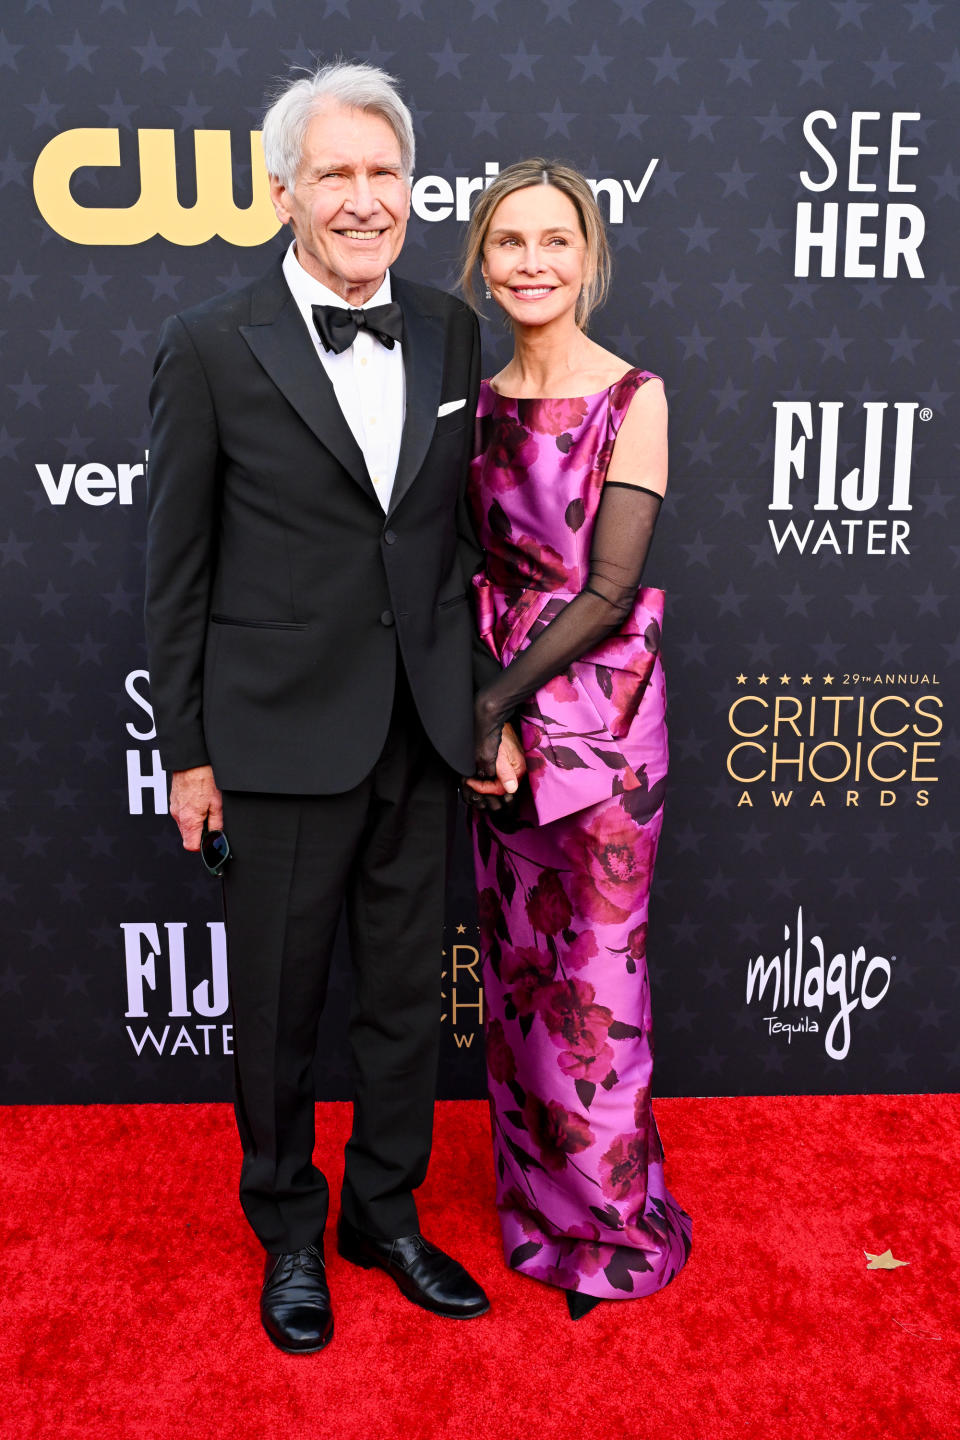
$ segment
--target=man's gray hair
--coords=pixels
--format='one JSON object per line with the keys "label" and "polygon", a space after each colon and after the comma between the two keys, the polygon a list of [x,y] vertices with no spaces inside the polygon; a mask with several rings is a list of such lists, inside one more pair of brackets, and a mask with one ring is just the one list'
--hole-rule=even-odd
{"label": "man's gray hair", "polygon": [[287,189],[293,189],[301,162],[306,132],[315,113],[326,104],[332,103],[378,115],[390,125],[399,143],[402,170],[409,183],[414,168],[415,142],[411,112],[398,94],[396,79],[379,68],[368,64],[336,62],[321,67],[289,83],[275,99],[265,114],[262,127],[262,142],[268,173],[277,177]]}

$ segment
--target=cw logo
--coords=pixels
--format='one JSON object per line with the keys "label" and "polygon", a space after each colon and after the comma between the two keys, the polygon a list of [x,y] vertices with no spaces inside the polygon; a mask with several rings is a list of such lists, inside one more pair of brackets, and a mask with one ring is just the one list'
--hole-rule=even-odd
{"label": "cw logo", "polygon": [[253,247],[267,242],[280,227],[272,206],[259,131],[249,132],[253,193],[250,205],[241,209],[234,203],[229,130],[195,131],[196,203],[188,208],[179,204],[173,129],[142,129],[138,131],[141,196],[132,206],[117,208],[80,206],[69,190],[74,173],[84,167],[120,166],[119,130],[112,128],[77,128],[56,135],[39,155],[34,172],[34,195],[42,217],[58,234],[75,243],[85,245],[137,245],[157,235],[181,246],[196,246],[217,235],[235,246]]}

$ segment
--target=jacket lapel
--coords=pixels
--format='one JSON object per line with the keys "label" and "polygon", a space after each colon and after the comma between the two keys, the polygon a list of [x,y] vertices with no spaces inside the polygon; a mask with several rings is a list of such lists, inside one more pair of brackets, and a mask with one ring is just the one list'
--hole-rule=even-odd
{"label": "jacket lapel", "polygon": [[405,375],[405,418],[397,469],[388,514],[392,515],[421,468],[435,430],[442,383],[444,343],[444,326],[441,316],[425,313],[413,298],[407,283],[391,273],[391,289],[393,297],[402,307],[404,322],[403,358]]}
{"label": "jacket lapel", "polygon": [[251,295],[251,324],[239,326],[241,334],[255,357],[269,377],[317,437],[376,504],[380,504],[369,476],[363,455],[341,410],[331,383],[314,347],[278,263]]}

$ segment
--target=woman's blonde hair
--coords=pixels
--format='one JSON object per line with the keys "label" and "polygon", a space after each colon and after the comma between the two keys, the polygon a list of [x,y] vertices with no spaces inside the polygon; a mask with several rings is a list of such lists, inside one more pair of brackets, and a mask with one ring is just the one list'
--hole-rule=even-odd
{"label": "woman's blonde hair", "polygon": [[459,284],[467,301],[475,311],[481,312],[477,291],[477,273],[487,233],[494,212],[502,199],[516,191],[538,185],[550,185],[567,196],[575,208],[586,244],[585,278],[575,311],[576,324],[584,330],[592,311],[605,300],[610,285],[611,255],[602,216],[595,197],[586,179],[572,167],[538,157],[533,157],[511,165],[499,173],[486,189],[480,192],[474,205],[465,241],[463,261]]}

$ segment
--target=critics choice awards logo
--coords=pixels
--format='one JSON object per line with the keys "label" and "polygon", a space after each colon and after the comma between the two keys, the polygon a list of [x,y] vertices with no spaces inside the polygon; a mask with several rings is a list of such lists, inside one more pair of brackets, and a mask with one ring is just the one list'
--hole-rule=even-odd
{"label": "critics choice awards logo", "polygon": [[895,805],[905,795],[918,807],[927,807],[939,778],[937,773],[943,727],[943,701],[935,691],[940,682],[935,674],[844,674],[736,676],[736,685],[744,689],[728,707],[729,746],[726,758],[726,772],[738,787],[736,807],[751,807],[765,800],[776,808],[806,808],[840,804],[849,809],[874,804],[884,809]]}

